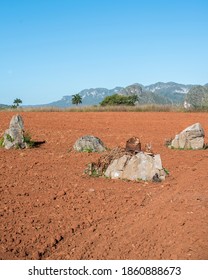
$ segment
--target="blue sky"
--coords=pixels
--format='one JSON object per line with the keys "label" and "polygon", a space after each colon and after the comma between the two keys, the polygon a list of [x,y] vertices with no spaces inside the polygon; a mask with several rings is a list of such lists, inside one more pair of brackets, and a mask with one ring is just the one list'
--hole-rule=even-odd
{"label": "blue sky", "polygon": [[208,83],[208,0],[202,0],[110,0],[12,0],[0,0],[0,103],[11,104],[16,97],[21,98],[24,104],[42,104],[61,99],[65,95],[74,94],[85,88],[101,87],[112,88],[116,86],[126,86],[136,82],[148,85],[160,81],[164,82],[173,81],[181,83],[202,84]]}

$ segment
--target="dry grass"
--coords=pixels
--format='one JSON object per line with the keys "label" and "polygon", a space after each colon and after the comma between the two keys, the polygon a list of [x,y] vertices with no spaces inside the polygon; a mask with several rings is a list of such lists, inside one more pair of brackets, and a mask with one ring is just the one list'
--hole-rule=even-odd
{"label": "dry grass", "polygon": [[179,106],[163,105],[150,104],[152,105],[127,106],[98,106],[100,105],[88,106],[68,107],[64,108],[58,107],[22,107],[15,109],[9,108],[1,109],[5,111],[22,112],[180,112],[184,111],[183,107]]}
{"label": "dry grass", "polygon": [[15,109],[13,108],[1,108],[0,111],[25,112],[208,112],[208,107],[198,108],[194,108],[186,109],[181,105],[167,105],[149,104],[145,104],[147,105],[127,106],[98,106],[100,105],[87,106],[65,107],[66,108],[60,107],[20,107]]}

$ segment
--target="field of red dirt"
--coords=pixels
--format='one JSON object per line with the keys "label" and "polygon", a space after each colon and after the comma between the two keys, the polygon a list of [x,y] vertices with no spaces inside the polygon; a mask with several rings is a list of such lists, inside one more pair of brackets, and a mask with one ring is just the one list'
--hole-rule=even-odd
{"label": "field of red dirt", "polygon": [[[115,112],[98,113],[64,112],[25,112],[20,113],[24,120],[25,130],[30,132],[33,140],[47,142],[38,148],[19,150],[10,150],[0,149],[0,259],[155,259],[208,259],[208,150],[193,151],[171,150],[164,145],[165,139],[171,137],[193,123],[200,122],[205,130],[205,142],[208,142],[208,113],[163,113]],[[72,150],[73,143],[80,137],[88,134],[100,137],[107,147],[125,146],[126,140],[133,136],[138,136],[143,144],[152,142],[154,152],[160,154],[164,166],[170,173],[164,182],[160,183],[146,182],[131,182],[101,178],[90,177],[83,172],[87,164],[97,159],[100,155],[96,153],[79,153]],[[0,112],[0,135],[8,128],[13,112]]]}

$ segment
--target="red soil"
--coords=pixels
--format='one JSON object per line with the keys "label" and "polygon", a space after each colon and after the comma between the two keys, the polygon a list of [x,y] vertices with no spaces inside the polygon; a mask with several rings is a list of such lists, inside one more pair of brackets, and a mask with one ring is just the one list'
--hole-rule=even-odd
{"label": "red soil", "polygon": [[[39,148],[20,150],[10,150],[0,149],[0,259],[208,259],[208,174],[207,170],[208,156],[208,150],[191,151],[171,150],[164,146],[164,141],[195,122],[200,122],[208,136],[208,113],[110,113],[34,112],[21,113],[25,123],[25,129],[31,133],[33,139],[38,141],[47,140]],[[73,145],[77,138],[86,134],[90,134],[101,138],[107,147],[124,146],[127,139],[133,136],[138,136],[141,140],[143,146],[147,143],[152,142],[154,152],[161,154],[163,165],[171,173],[163,183],[141,182],[130,182],[90,177],[82,173],[88,163],[96,160],[100,154],[92,153],[79,153],[71,150]],[[10,112],[0,112],[0,134],[2,135],[14,113]],[[207,135],[204,141],[208,142]]]}

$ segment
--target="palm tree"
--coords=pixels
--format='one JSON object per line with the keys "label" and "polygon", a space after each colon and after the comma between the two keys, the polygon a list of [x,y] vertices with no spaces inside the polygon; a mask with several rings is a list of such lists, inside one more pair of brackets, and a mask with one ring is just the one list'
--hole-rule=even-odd
{"label": "palm tree", "polygon": [[72,104],[74,104],[78,106],[78,105],[82,103],[82,97],[78,94],[76,94],[72,96]]}
{"label": "palm tree", "polygon": [[14,99],[13,103],[12,108],[17,108],[19,105],[20,104],[22,103],[22,100],[18,98]]}

